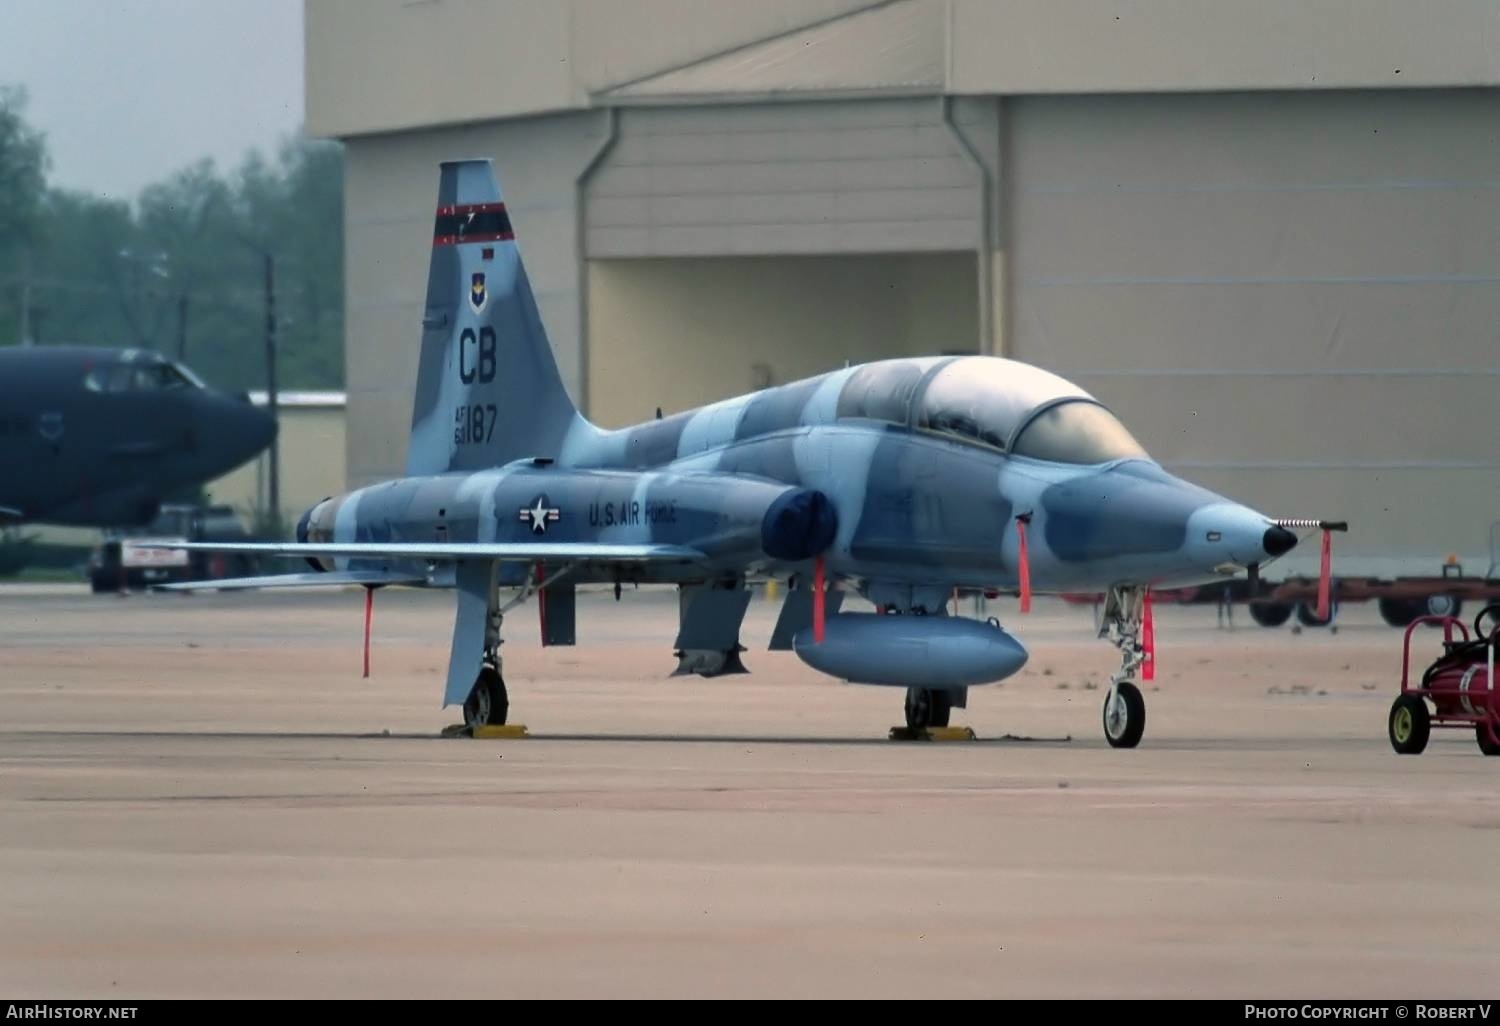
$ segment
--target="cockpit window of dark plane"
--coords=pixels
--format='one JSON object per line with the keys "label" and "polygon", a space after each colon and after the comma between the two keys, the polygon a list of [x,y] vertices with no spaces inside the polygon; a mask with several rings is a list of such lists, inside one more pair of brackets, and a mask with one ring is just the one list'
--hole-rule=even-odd
{"label": "cockpit window of dark plane", "polygon": [[86,374],[84,386],[91,391],[117,393],[132,391],[153,391],[167,389],[201,387],[198,382],[175,365],[166,363],[122,364],[94,368]]}
{"label": "cockpit window of dark plane", "polygon": [[1075,464],[1098,464],[1126,458],[1147,458],[1146,452],[1115,416],[1103,407],[1089,400],[1065,400],[1040,412],[1025,425],[1013,448],[1014,454],[1048,461]]}
{"label": "cockpit window of dark plane", "polygon": [[178,389],[191,387],[189,380],[172,365],[166,363],[143,366],[136,366],[132,383],[137,390]]}

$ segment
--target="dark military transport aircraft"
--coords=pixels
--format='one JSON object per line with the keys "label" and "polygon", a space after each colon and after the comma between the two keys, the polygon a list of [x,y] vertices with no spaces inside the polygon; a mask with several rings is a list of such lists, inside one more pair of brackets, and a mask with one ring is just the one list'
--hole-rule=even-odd
{"label": "dark military transport aircraft", "polygon": [[57,346],[0,347],[0,525],[30,521],[72,526],[124,527],[151,523],[165,498],[176,490],[205,483],[250,460],[269,445],[277,429],[272,417],[243,398],[212,391],[186,368],[149,351]]}
{"label": "dark military transport aircraft", "polygon": [[[952,597],[984,591],[1029,592],[1106,591],[1102,631],[1124,654],[1104,701],[1104,735],[1115,747],[1134,747],[1145,729],[1143,696],[1130,679],[1150,658],[1149,587],[1220,579],[1250,570],[1292,548],[1298,539],[1276,520],[1166,473],[1104,406],[1072,383],[1031,365],[980,356],[888,360],[844,369],[612,432],[595,427],[577,412],[560,379],[489,161],[461,161],[442,165],[406,476],[326,500],[302,515],[295,543],[196,546],[205,549],[303,558],[312,572],[246,580],[244,586],[338,584],[455,587],[457,608],[445,694],[474,727],[505,722],[510,699],[501,673],[500,636],[504,612],[535,595],[545,644],[573,644],[577,584],[671,583],[680,586],[679,669],[708,675],[741,671],[739,634],[752,580],[792,580],[771,644],[844,681],[905,688],[907,723],[913,730],[946,724],[952,707],[966,705],[968,687],[1001,680],[1024,665],[1027,650],[997,623],[948,615]],[[872,602],[875,613],[840,612],[840,598],[851,591]]]}

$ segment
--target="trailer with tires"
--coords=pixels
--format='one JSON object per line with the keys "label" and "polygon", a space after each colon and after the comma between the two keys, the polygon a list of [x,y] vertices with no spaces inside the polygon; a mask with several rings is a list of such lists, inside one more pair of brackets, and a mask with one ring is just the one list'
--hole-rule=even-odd
{"label": "trailer with tires", "polygon": [[[1253,622],[1272,629],[1294,621],[1302,627],[1335,626],[1340,605],[1376,601],[1382,619],[1392,627],[1403,628],[1420,618],[1460,616],[1465,607],[1500,602],[1500,568],[1493,559],[1484,576],[1470,576],[1456,559],[1447,560],[1436,575],[1388,578],[1372,577],[1332,577],[1328,615],[1320,618],[1317,607],[1319,583],[1316,577],[1293,576],[1277,581],[1258,578],[1241,578],[1208,585],[1151,592],[1153,601],[1160,604],[1211,605],[1222,607],[1245,605]],[[1063,596],[1070,602],[1093,605],[1102,601],[1102,595],[1074,594]]]}

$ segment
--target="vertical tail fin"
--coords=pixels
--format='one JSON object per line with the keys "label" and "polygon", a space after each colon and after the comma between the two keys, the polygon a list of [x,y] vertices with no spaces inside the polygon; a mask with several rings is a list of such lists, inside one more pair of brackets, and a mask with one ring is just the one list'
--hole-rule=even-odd
{"label": "vertical tail fin", "polygon": [[488,159],[442,163],[407,467],[408,476],[481,469],[532,455],[554,456],[577,412],[563,385],[535,301],[492,167]]}

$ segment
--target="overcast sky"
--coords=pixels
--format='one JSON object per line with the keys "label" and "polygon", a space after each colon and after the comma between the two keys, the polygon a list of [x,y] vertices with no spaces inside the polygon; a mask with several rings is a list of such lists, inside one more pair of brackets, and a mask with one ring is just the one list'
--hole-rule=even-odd
{"label": "overcast sky", "polygon": [[45,132],[52,163],[49,180],[57,185],[132,199],[142,187],[206,156],[232,169],[251,148],[273,149],[281,138],[300,129],[303,117],[302,0],[0,0],[0,84],[21,85],[28,91],[27,121]]}

